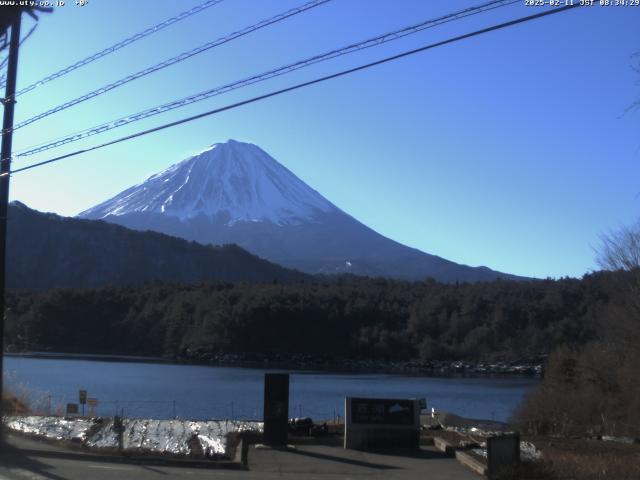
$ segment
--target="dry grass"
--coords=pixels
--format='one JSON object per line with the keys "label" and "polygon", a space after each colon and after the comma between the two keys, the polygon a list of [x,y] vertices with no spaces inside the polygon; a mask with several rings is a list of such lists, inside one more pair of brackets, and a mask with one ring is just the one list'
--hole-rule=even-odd
{"label": "dry grass", "polygon": [[491,475],[489,478],[492,480],[560,480],[560,477],[556,476],[547,464],[543,462],[523,463],[516,467],[503,470],[498,474]]}
{"label": "dry grass", "polygon": [[[640,445],[633,445],[584,439],[551,439],[547,437],[531,439],[543,452],[544,461],[540,473],[546,475],[537,477],[543,479],[608,480],[640,480]],[[523,476],[522,478],[537,478]]]}
{"label": "dry grass", "polygon": [[31,410],[28,403],[24,399],[20,398],[16,395],[11,392],[6,391],[3,393],[2,404],[2,409],[3,413],[17,415],[24,415],[29,414]]}
{"label": "dry grass", "polygon": [[603,442],[595,440],[555,440],[543,443],[538,446],[542,449],[545,461],[558,478],[574,478],[582,480],[603,480],[607,479],[626,480],[640,480],[640,445],[627,445],[611,442]]}
{"label": "dry grass", "polygon": [[8,415],[47,415],[51,414],[58,415],[65,415],[64,405],[57,402],[52,402],[52,396],[47,392],[34,387],[15,378],[15,375],[11,372],[4,372],[3,412]]}
{"label": "dry grass", "polygon": [[[640,480],[640,444],[626,444],[586,439],[556,438],[544,436],[523,439],[534,443],[543,453],[543,461],[537,462],[526,462],[517,467],[492,476],[492,480]],[[446,439],[455,445],[465,437],[454,432],[433,432],[434,436],[448,437]],[[487,460],[478,456],[478,460]]]}

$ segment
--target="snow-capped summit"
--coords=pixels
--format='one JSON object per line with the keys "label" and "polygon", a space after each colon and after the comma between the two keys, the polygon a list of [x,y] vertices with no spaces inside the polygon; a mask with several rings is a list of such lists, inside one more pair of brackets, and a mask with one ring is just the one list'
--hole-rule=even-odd
{"label": "snow-capped summit", "polygon": [[257,222],[268,221],[277,225],[296,224],[313,219],[320,213],[329,213],[338,209],[256,145],[232,140],[214,144],[203,151],[151,176],[147,180],[80,214],[84,218],[103,218],[134,213],[155,213],[184,220],[192,219],[202,215],[228,225],[238,222]]}
{"label": "snow-capped summit", "polygon": [[306,184],[256,145],[230,140],[215,144],[203,151],[176,164],[79,215],[88,219],[100,219],[138,230],[151,230],[206,244],[236,244],[265,259],[309,273],[343,273],[411,279],[434,278],[443,281],[478,281],[511,276],[482,267],[468,267],[403,245],[379,234],[335,206]]}

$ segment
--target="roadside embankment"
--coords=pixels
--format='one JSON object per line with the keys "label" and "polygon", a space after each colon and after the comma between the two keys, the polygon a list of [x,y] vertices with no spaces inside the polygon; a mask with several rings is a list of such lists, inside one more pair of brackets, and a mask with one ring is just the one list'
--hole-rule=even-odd
{"label": "roadside embankment", "polygon": [[[522,463],[511,471],[504,472],[500,479],[535,479],[540,480],[564,478],[571,478],[577,480],[637,480],[640,476],[640,439],[621,437],[587,437],[531,436],[525,435],[520,437],[520,458]],[[468,419],[448,413],[439,413],[434,416],[422,415],[421,422],[424,427],[422,434],[425,440],[431,436],[436,448],[456,458],[468,468],[478,473],[487,472],[487,437],[507,433],[514,428],[506,423]]]}
{"label": "roadside embankment", "polygon": [[182,355],[160,357],[79,353],[49,352],[7,352],[4,356],[30,358],[87,360],[113,362],[163,363],[203,365],[225,367],[280,369],[338,372],[381,373],[438,375],[511,376],[541,376],[543,367],[540,359],[525,361],[503,362],[480,362],[452,360],[385,360],[365,358],[331,357],[307,354],[265,353],[244,352],[234,353],[215,352],[195,350]]}

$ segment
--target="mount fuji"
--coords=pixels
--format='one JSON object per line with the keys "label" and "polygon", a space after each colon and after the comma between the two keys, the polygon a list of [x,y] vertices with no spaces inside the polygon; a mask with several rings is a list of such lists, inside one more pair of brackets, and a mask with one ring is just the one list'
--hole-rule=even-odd
{"label": "mount fuji", "polygon": [[519,278],[483,267],[472,267],[455,263],[401,244],[379,234],[344,212],[302,181],[257,145],[230,140],[217,144],[150,177],[146,181],[125,190],[114,197],[79,214],[81,218],[103,220],[137,230],[151,230],[206,244],[236,244],[259,256],[282,265],[315,274],[348,273],[413,280],[430,277],[440,281],[489,281],[498,278]]}

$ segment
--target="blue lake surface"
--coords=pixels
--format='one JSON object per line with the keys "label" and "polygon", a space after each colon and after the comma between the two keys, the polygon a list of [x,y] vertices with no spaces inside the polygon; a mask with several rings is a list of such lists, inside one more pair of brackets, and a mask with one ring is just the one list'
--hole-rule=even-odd
{"label": "blue lake surface", "polygon": [[[14,357],[5,357],[5,384],[20,394],[27,394],[40,409],[55,412],[68,403],[78,403],[78,389],[87,389],[89,398],[98,398],[97,415],[112,415],[123,410],[124,416],[146,418],[181,418],[199,420],[217,418],[261,419],[263,406],[263,385],[264,373],[273,370],[150,363],[93,361],[73,359],[49,359]],[[290,416],[310,416],[315,419],[328,419],[343,415],[345,396],[404,398],[426,398],[428,406],[472,418],[507,420],[527,392],[538,384],[539,379],[518,377],[433,377],[383,374],[360,374],[290,371]]]}

